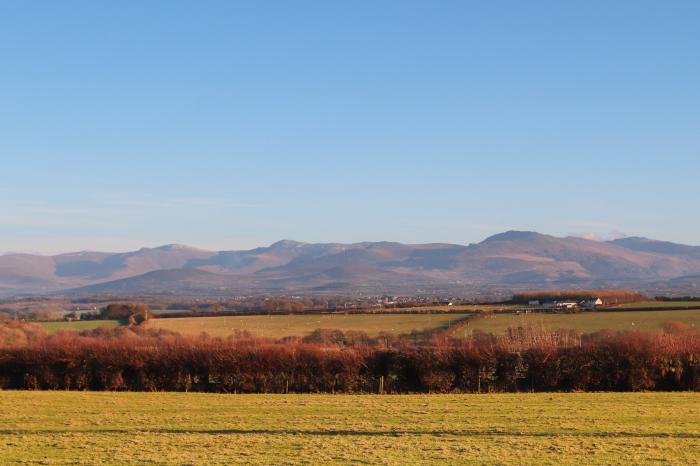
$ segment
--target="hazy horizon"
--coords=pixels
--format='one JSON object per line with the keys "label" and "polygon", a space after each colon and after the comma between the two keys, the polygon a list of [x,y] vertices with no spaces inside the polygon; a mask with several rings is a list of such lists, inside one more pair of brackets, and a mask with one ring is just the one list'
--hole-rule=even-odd
{"label": "hazy horizon", "polygon": [[127,250],[176,242],[209,249],[247,249],[287,238],[316,242],[400,241],[469,244],[506,230],[531,230],[559,236],[612,237],[629,235],[700,245],[696,182],[700,167],[700,61],[696,49],[700,39],[700,3],[694,2],[457,2],[393,2],[344,4],[308,1],[272,5],[222,1],[199,4],[176,1],[126,5],[76,1],[69,4],[16,2],[0,6],[0,44],[4,44],[0,78],[0,173],[0,250],[49,253],[83,250]]}

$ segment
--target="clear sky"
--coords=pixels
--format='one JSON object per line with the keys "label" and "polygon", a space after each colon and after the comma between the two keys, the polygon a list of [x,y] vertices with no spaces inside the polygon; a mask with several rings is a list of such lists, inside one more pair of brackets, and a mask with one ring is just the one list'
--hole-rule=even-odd
{"label": "clear sky", "polygon": [[556,235],[640,235],[700,245],[700,3],[696,1],[352,1],[157,1],[139,2],[10,0],[0,3],[0,251],[51,252],[88,249],[121,250],[174,242],[219,249],[249,248],[285,238],[314,242],[378,240],[469,243],[507,229],[528,229]]}

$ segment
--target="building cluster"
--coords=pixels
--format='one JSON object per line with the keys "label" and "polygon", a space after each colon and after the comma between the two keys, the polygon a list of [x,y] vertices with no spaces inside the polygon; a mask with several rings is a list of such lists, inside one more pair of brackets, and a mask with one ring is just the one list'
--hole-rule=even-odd
{"label": "building cluster", "polygon": [[538,300],[532,300],[528,302],[528,305],[532,307],[537,307],[546,309],[563,310],[579,310],[577,309],[591,310],[603,305],[603,301],[599,298],[593,298],[588,300],[578,301],[569,300],[541,302]]}

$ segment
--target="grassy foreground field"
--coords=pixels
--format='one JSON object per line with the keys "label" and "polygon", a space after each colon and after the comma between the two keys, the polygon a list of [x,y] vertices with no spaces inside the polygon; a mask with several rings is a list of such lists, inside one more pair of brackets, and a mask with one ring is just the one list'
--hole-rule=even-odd
{"label": "grassy foreground field", "polygon": [[0,441],[2,464],[477,464],[694,464],[700,457],[700,394],[678,393],[445,395],[388,396],[364,395],[225,395],[182,393],[0,392],[0,409],[3,414]]}
{"label": "grassy foreground field", "polygon": [[162,328],[188,335],[198,335],[205,332],[212,336],[225,337],[239,331],[246,330],[259,337],[279,338],[287,336],[306,336],[318,328],[363,331],[372,337],[382,332],[396,334],[409,333],[413,330],[422,330],[426,328],[446,327],[469,314],[324,314],[322,315],[287,315],[253,316],[199,317],[153,319],[147,324],[151,328]]}
{"label": "grassy foreground field", "polygon": [[467,325],[460,331],[459,335],[465,335],[476,329],[489,333],[503,334],[508,327],[529,326],[542,327],[549,330],[562,329],[576,329],[584,333],[590,333],[604,329],[617,330],[654,330],[662,328],[664,321],[679,321],[700,328],[700,310],[676,310],[674,311],[635,311],[613,312],[588,312],[572,314],[543,314],[539,313],[527,314],[496,314],[477,319]]}

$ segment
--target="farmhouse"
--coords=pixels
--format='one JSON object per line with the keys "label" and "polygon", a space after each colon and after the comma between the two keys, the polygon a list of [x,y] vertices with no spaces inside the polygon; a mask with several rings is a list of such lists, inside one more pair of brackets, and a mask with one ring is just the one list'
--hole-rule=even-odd
{"label": "farmhouse", "polygon": [[574,301],[555,301],[551,302],[545,302],[542,307],[548,309],[567,310],[572,310],[578,308],[578,303]]}
{"label": "farmhouse", "polygon": [[580,308],[587,309],[594,309],[598,306],[603,305],[603,301],[599,298],[594,298],[596,299],[585,300],[581,302],[578,304]]}
{"label": "farmhouse", "polygon": [[[586,309],[590,310],[602,305],[603,305],[603,301],[599,298],[592,298],[578,302],[573,300],[543,302],[542,307],[546,309],[567,310]],[[531,301],[527,304],[534,307],[540,303],[537,301]]]}

